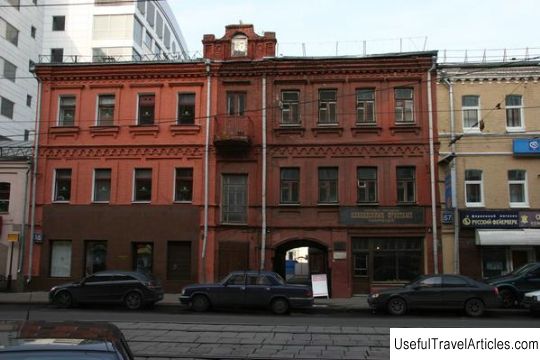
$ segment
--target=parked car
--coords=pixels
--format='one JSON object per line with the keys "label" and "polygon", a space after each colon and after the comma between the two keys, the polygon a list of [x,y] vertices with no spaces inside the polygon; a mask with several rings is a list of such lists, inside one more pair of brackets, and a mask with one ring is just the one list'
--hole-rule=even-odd
{"label": "parked car", "polygon": [[404,315],[408,310],[417,309],[463,309],[468,316],[481,316],[486,310],[499,307],[501,303],[497,288],[461,275],[446,275],[423,275],[404,287],[387,289],[370,294],[367,301],[373,310],[384,310],[393,315]]}
{"label": "parked car", "polygon": [[121,331],[113,324],[101,322],[78,322],[16,321],[3,321],[0,330],[0,360],[44,359],[87,360],[103,359],[108,360],[133,360],[134,357]]}
{"label": "parked car", "polygon": [[116,304],[124,304],[129,310],[135,310],[147,305],[151,305],[163,299],[163,290],[159,281],[149,273],[129,271],[115,271],[111,270],[98,272],[84,278],[77,282],[54,286],[49,292],[49,298],[50,302],[60,307],[70,307],[77,304],[93,303]]}
{"label": "parked car", "polygon": [[213,284],[197,284],[184,287],[179,299],[182,304],[189,305],[194,311],[201,312],[213,308],[228,308],[232,307],[253,308],[269,308],[276,314],[286,314],[290,309],[303,308],[310,308],[313,304],[313,294],[311,288],[306,285],[295,285],[287,284],[279,274],[267,271],[235,271],[226,276],[221,282]]}
{"label": "parked car", "polygon": [[530,292],[525,294],[521,304],[522,304],[522,306],[529,309],[532,313],[540,315],[540,290],[532,292]]}
{"label": "parked car", "polygon": [[534,262],[532,263],[528,263],[508,274],[487,279],[487,283],[491,285],[496,286],[499,290],[500,295],[503,301],[503,308],[510,308],[515,306],[520,303],[526,293],[537,290],[540,290],[540,262]]}

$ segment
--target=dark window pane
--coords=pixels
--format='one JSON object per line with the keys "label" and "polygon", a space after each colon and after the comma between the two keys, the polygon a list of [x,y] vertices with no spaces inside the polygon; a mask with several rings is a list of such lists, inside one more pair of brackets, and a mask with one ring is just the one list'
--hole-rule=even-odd
{"label": "dark window pane", "polygon": [[182,201],[191,202],[193,193],[193,170],[190,168],[177,168],[176,171],[176,178],[175,201]]}
{"label": "dark window pane", "polygon": [[151,201],[152,189],[152,169],[135,169],[135,178],[134,201]]}
{"label": "dark window pane", "polygon": [[151,94],[144,95],[139,95],[139,102],[138,125],[149,125],[154,124],[155,99],[155,95]]}
{"label": "dark window pane", "polygon": [[151,273],[153,268],[153,243],[133,243],[133,259],[134,263],[133,270],[140,272],[146,272]]}
{"label": "dark window pane", "polygon": [[179,94],[178,103],[178,124],[194,124],[195,116],[195,93],[187,93],[185,94]]}
{"label": "dark window pane", "polygon": [[114,114],[115,108],[115,95],[100,95],[98,99],[98,111],[97,126],[108,126],[113,125]]}
{"label": "dark window pane", "polygon": [[71,169],[57,169],[55,175],[55,188],[54,201],[70,201],[71,185]]}
{"label": "dark window pane", "polygon": [[75,96],[60,96],[60,103],[58,126],[73,126],[75,122],[76,99]]}
{"label": "dark window pane", "polygon": [[94,176],[94,201],[99,202],[106,202],[110,200],[111,182],[111,169],[96,169]]}
{"label": "dark window pane", "polygon": [[86,241],[85,275],[89,275],[96,272],[106,270],[107,245],[107,241]]}
{"label": "dark window pane", "polygon": [[9,211],[10,191],[10,183],[5,182],[1,182],[0,185],[0,212],[7,212]]}
{"label": "dark window pane", "polygon": [[64,31],[65,29],[65,16],[53,16],[52,23],[52,30],[55,31]]}
{"label": "dark window pane", "polygon": [[281,168],[280,190],[280,199],[281,203],[299,203],[299,168]]}

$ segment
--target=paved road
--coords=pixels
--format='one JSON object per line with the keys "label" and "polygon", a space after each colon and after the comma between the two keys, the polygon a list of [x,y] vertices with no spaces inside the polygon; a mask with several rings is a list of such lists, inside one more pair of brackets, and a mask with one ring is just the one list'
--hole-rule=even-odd
{"label": "paved road", "polygon": [[[30,320],[57,320],[68,319],[112,321],[121,328],[138,359],[273,359],[389,359],[389,327],[540,327],[540,321],[525,312],[496,312],[479,319],[471,319],[452,312],[442,313],[415,314],[398,318],[385,315],[374,315],[367,312],[327,313],[321,312],[295,312],[288,316],[276,316],[263,312],[217,312],[198,314],[175,307],[157,311],[130,312],[121,308],[112,307],[107,309],[91,308],[63,310],[48,306],[32,306],[29,313]],[[0,319],[23,319],[27,314],[25,306],[11,305],[0,305]]]}

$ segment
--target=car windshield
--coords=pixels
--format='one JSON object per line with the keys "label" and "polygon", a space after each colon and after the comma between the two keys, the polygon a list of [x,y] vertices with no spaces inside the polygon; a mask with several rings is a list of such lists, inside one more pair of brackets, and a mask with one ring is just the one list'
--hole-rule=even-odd
{"label": "car windshield", "polygon": [[16,351],[0,352],[0,360],[66,360],[115,360],[119,358],[113,353],[98,351],[55,350],[42,350],[38,351]]}

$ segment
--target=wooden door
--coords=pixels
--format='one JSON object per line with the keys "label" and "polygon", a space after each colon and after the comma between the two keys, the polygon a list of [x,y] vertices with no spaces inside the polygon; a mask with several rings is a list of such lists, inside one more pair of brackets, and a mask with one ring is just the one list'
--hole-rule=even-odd
{"label": "wooden door", "polygon": [[219,253],[218,280],[221,280],[225,276],[232,271],[243,270],[249,270],[249,243],[239,242],[220,241],[218,252]]}

